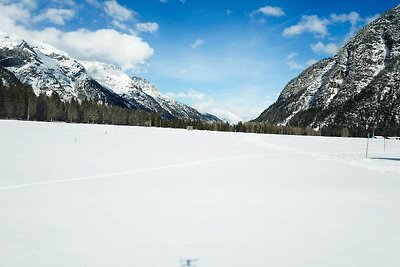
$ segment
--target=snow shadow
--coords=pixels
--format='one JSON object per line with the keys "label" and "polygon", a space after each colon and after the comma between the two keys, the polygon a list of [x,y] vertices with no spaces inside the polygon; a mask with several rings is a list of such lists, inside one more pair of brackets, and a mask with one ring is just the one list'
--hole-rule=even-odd
{"label": "snow shadow", "polygon": [[400,157],[372,157],[369,159],[380,160],[385,160],[396,161],[400,161]]}

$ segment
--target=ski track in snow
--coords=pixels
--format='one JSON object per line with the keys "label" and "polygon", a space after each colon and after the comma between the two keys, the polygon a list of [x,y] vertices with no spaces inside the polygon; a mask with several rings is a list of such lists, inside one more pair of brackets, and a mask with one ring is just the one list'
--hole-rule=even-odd
{"label": "ski track in snow", "polygon": [[241,159],[258,158],[270,156],[275,156],[278,154],[262,154],[258,155],[249,155],[229,157],[224,157],[207,160],[198,161],[186,163],[168,165],[156,167],[146,168],[129,171],[120,172],[104,174],[88,176],[79,177],[62,179],[56,180],[48,180],[40,182],[20,184],[0,187],[0,191],[4,191],[16,189],[20,189],[30,187],[45,185],[63,183],[75,182],[89,180],[93,180],[118,176],[130,175],[131,174],[141,173],[154,171],[184,167],[200,165],[216,162]]}
{"label": "ski track in snow", "polygon": [[[301,150],[296,148],[270,143],[265,142],[260,138],[253,139],[247,138],[248,142],[258,145],[258,146],[267,148],[271,150],[279,151],[286,154],[297,154],[311,157],[317,160],[322,161],[334,161],[340,163],[346,164],[351,166],[363,168],[381,173],[395,177],[400,177],[400,168],[396,166],[383,166],[374,162],[380,157],[371,157],[365,158],[365,152],[347,152],[327,153],[319,152],[319,153]],[[330,140],[328,141],[324,141],[325,143],[338,144],[344,143]],[[344,155],[357,155],[357,157],[340,157]]]}
{"label": "ski track in snow", "polygon": [[[274,151],[278,153],[268,154],[246,155],[241,156],[214,158],[214,159],[175,164],[155,167],[119,172],[94,175],[61,179],[53,179],[40,182],[20,184],[0,187],[0,191],[4,191],[44,185],[64,183],[75,182],[89,180],[93,180],[134,174],[161,170],[192,166],[201,165],[209,163],[224,161],[242,159],[258,158],[271,156],[284,155],[291,155],[295,154],[308,156],[320,161],[334,161],[340,163],[346,164],[351,166],[363,168],[397,177],[400,177],[400,169],[395,167],[383,167],[378,164],[374,164],[374,160],[370,158],[367,159],[363,158],[364,152],[350,152],[328,153],[318,153],[300,150],[292,147],[279,145],[263,141],[257,138],[255,139],[246,138],[246,141],[254,145],[268,149],[269,152]],[[357,155],[357,158],[339,157],[344,155]],[[332,143],[332,141],[324,141],[327,143]],[[335,142],[339,144],[342,142]]]}
{"label": "ski track in snow", "polygon": [[[384,142],[370,140],[370,159],[365,158],[366,139],[309,137],[207,132],[168,129],[7,121],[0,121],[1,139],[0,170],[0,267],[38,266],[43,267],[65,267],[76,266],[99,267],[152,266],[175,267],[179,265],[179,258],[201,258],[200,265],[206,267],[278,266],[293,267],[381,266],[388,267],[400,266],[400,174],[400,142],[388,142],[384,153]],[[80,142],[74,143],[74,137],[78,137]]]}

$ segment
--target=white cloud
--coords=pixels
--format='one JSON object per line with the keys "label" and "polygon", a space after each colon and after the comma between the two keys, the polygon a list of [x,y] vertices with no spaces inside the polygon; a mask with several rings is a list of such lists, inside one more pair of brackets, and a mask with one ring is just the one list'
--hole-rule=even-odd
{"label": "white cloud", "polygon": [[261,16],[265,16],[280,17],[285,16],[285,14],[282,8],[279,7],[265,6],[253,11],[250,13],[250,17],[253,22],[264,23],[266,21],[264,17]]}
{"label": "white cloud", "polygon": [[356,12],[351,12],[347,14],[340,14],[338,15],[334,13],[330,15],[332,22],[338,22],[342,23],[349,22],[353,25],[356,25],[361,19],[360,15]]}
{"label": "white cloud", "polygon": [[255,118],[268,106],[273,102],[269,96],[265,95],[265,86],[255,88],[250,85],[246,85],[236,88],[231,88],[229,94],[219,95],[212,97],[201,91],[192,89],[176,92],[169,92],[167,95],[179,101],[187,104],[193,107],[202,113],[209,113],[215,115],[224,121],[228,121],[231,123],[236,123],[239,121],[247,121]]}
{"label": "white cloud", "polygon": [[293,52],[289,54],[286,59],[286,63],[290,69],[301,70],[303,70],[308,67],[312,65],[318,61],[314,59],[311,59],[304,63],[305,64],[296,62],[296,58],[300,55],[298,53],[294,52]]}
{"label": "white cloud", "polygon": [[367,24],[375,20],[380,17],[380,14],[376,14],[371,16],[370,16],[366,18],[365,17],[365,21]]}
{"label": "white cloud", "polygon": [[56,5],[59,6],[68,6],[73,7],[77,5],[77,2],[76,4],[75,0],[46,0],[52,2]]}
{"label": "white cloud", "polygon": [[29,22],[31,18],[31,16],[30,12],[28,8],[22,5],[18,4],[3,4],[0,0],[0,22],[1,22],[0,26],[7,27],[16,23],[22,23],[24,24]]}
{"label": "white cloud", "polygon": [[112,26],[121,30],[127,30],[128,28],[129,27],[125,24],[117,20],[113,20],[111,23]]}
{"label": "white cloud", "polygon": [[358,29],[357,25],[363,20],[357,12],[351,12],[347,14],[338,14],[340,15],[335,14],[331,14],[330,16],[332,23],[344,23],[349,22],[351,25],[350,30],[345,39],[346,40],[352,37],[358,30]]}
{"label": "white cloud", "polygon": [[37,6],[37,2],[34,0],[21,0],[21,4],[27,8],[31,10],[35,9]]}
{"label": "white cloud", "polygon": [[157,23],[153,22],[149,22],[145,23],[137,23],[136,25],[136,29],[141,32],[145,32],[154,33],[158,31],[159,27],[159,25]]}
{"label": "white cloud", "polygon": [[265,6],[260,8],[257,10],[253,12],[258,13],[268,16],[278,17],[285,16],[285,14],[282,8],[279,7]]}
{"label": "white cloud", "polygon": [[283,30],[283,36],[287,37],[296,36],[300,35],[307,32],[309,33],[313,33],[319,36],[324,37],[328,35],[328,31],[327,27],[330,22],[328,19],[319,18],[317,15],[310,15],[312,16],[305,15],[307,16],[302,16],[302,17],[301,21],[297,24],[287,28]]}
{"label": "white cloud", "polygon": [[225,121],[226,120],[230,122],[231,123],[236,123],[239,121],[243,121],[243,116],[242,116],[236,112],[226,107],[224,107],[219,104],[214,100],[212,99],[208,99],[208,100],[195,103],[193,106],[197,110],[202,113],[208,113],[212,114]]}
{"label": "white cloud", "polygon": [[240,121],[248,121],[255,118],[268,106],[273,103],[266,103],[260,108],[236,105],[233,103],[229,103],[226,101],[221,102],[216,100],[212,98],[205,98],[204,100],[193,103],[192,106],[200,112],[203,113],[209,113],[214,115],[224,121],[227,121],[231,123],[236,123]]}
{"label": "white cloud", "polygon": [[61,33],[58,39],[58,47],[62,47],[73,55],[81,59],[88,60],[106,61],[120,66],[125,70],[135,69],[137,65],[145,63],[146,59],[153,55],[153,49],[138,36],[120,33],[111,29],[104,29],[95,31],[81,30],[71,32]]}
{"label": "white cloud", "polygon": [[318,60],[312,59],[308,60],[306,63],[306,67],[310,66],[318,62]]}
{"label": "white cloud", "polygon": [[34,18],[34,22],[37,22],[48,21],[57,25],[64,25],[66,21],[72,19],[75,15],[75,11],[71,9],[59,9],[51,8],[46,10],[46,11],[39,15]]}
{"label": "white cloud", "polygon": [[287,57],[287,60],[291,60],[298,56],[299,54],[295,52],[291,52]]}
{"label": "white cloud", "polygon": [[[166,2],[167,4],[168,0],[160,0],[160,2],[165,4]],[[184,3],[186,3],[186,0],[179,0],[179,2]]]}
{"label": "white cloud", "polygon": [[[276,78],[273,64],[265,62],[251,56],[241,57],[237,54],[235,58],[230,55],[223,54],[219,55],[212,55],[207,57],[198,53],[189,53],[184,56],[177,54],[170,55],[176,59],[172,61],[167,58],[152,63],[152,71],[156,71],[160,76],[179,81],[179,84],[187,84],[189,89],[191,84],[201,84],[203,88],[194,88],[205,95],[204,100],[195,100],[188,98],[182,98],[181,101],[197,109],[202,112],[206,112],[217,115],[220,119],[227,119],[231,122],[244,121],[256,118],[265,108],[273,102],[266,95],[268,84]],[[187,89],[176,92],[182,92],[187,93]],[[247,77],[244,80],[239,77]],[[280,89],[284,85],[278,85]]]}
{"label": "white cloud", "polygon": [[319,42],[310,46],[313,52],[317,53],[318,54],[325,54],[331,56],[336,54],[339,48],[339,47],[337,44],[333,43],[329,43],[325,44],[321,42]]}
{"label": "white cloud", "polygon": [[231,123],[236,123],[239,121],[248,121],[255,118],[268,106],[273,102],[270,96],[265,94],[265,86],[254,86],[249,84],[247,85],[241,85],[236,88],[230,88],[229,93],[219,94],[214,97],[212,97],[201,91],[191,89],[174,93],[168,93],[169,96],[187,104],[195,108],[200,112],[213,114],[225,121],[229,121]]}
{"label": "white cloud", "polygon": [[101,3],[97,0],[85,0],[87,4],[88,4],[96,8],[100,8],[102,7]]}
{"label": "white cloud", "polygon": [[114,20],[110,24],[121,30],[126,30],[129,28],[125,23],[128,21],[132,20],[137,16],[136,12],[121,5],[115,0],[109,0],[104,3],[104,7],[105,13],[113,19]]}
{"label": "white cloud", "polygon": [[175,93],[171,92],[167,93],[167,95],[173,98],[178,99],[184,99],[201,100],[205,100],[206,98],[205,94],[202,93],[191,88],[186,92],[181,92]]}
{"label": "white cloud", "polygon": [[29,41],[41,41],[52,45],[59,49],[68,53],[73,57],[82,60],[95,60],[115,64],[126,70],[130,70],[137,69],[140,65],[145,64],[146,60],[153,55],[154,51],[149,45],[139,37],[133,34],[126,34],[110,29],[101,29],[94,31],[83,29],[74,31],[66,32],[53,28],[47,28],[43,30],[32,30],[24,25],[29,24],[31,19],[31,15],[28,9],[16,4],[0,4],[0,30],[17,35]]}
{"label": "white cloud", "polygon": [[304,69],[304,65],[296,62],[295,59],[298,55],[298,53],[293,52],[289,54],[286,59],[286,62],[290,69],[296,69],[300,70]]}
{"label": "white cloud", "polygon": [[361,24],[368,23],[375,19],[379,16],[378,14],[367,18],[362,18],[358,13],[353,11],[349,13],[337,14],[334,13],[330,14],[329,18],[320,18],[316,15],[308,16],[303,16],[300,22],[290,27],[286,28],[283,32],[283,36],[288,37],[296,36],[300,35],[304,33],[314,33],[318,37],[325,37],[329,35],[328,28],[329,25],[348,23],[351,25],[348,33],[344,39],[345,41],[352,37],[359,29]]}
{"label": "white cloud", "polygon": [[120,5],[117,1],[113,0],[109,1],[106,1],[104,5],[106,14],[107,14],[115,20],[122,22],[125,21],[132,19],[136,14],[135,12],[125,7]]}
{"label": "white cloud", "polygon": [[195,42],[191,44],[191,46],[194,50],[195,49],[203,45],[205,42],[203,39],[199,39],[195,40]]}
{"label": "white cloud", "polygon": [[187,72],[187,70],[186,69],[182,69],[178,71],[178,75],[180,76],[184,76]]}

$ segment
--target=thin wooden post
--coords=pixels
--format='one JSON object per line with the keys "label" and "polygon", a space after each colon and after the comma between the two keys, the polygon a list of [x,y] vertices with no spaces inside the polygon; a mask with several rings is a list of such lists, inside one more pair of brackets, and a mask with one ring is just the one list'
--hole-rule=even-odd
{"label": "thin wooden post", "polygon": [[383,136],[384,140],[384,153],[386,150],[386,138],[384,137]]}
{"label": "thin wooden post", "polygon": [[369,142],[370,134],[368,133],[367,139],[366,154],[366,158],[368,158],[368,154]]}

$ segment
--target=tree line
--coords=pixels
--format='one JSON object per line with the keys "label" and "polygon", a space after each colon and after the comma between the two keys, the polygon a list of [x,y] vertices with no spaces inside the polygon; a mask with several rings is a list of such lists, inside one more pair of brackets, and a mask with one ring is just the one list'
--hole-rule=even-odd
{"label": "tree line", "polygon": [[226,122],[218,122],[210,123],[197,120],[175,119],[167,119],[158,113],[107,105],[87,100],[79,101],[72,99],[67,102],[63,102],[57,92],[53,92],[49,95],[41,93],[38,97],[34,92],[31,86],[26,86],[21,84],[5,85],[0,81],[0,119],[10,119],[53,122],[54,121],[72,123],[83,123],[138,126],[167,127],[170,128],[186,128],[192,125],[194,129],[220,131],[231,131],[231,126]]}
{"label": "tree line", "polygon": [[198,120],[179,119],[167,119],[158,113],[148,112],[141,110],[134,110],[116,106],[111,106],[86,100],[80,101],[73,99],[67,102],[63,102],[57,93],[53,92],[49,95],[42,93],[38,96],[34,93],[31,86],[21,85],[7,86],[0,82],[0,119],[12,119],[36,121],[46,121],[50,122],[55,121],[71,123],[83,123],[138,126],[144,126],[174,128],[182,128],[193,127],[193,129],[202,130],[251,133],[270,134],[299,135],[307,135],[351,136],[350,130],[346,128],[334,129],[327,128],[320,131],[310,128],[305,128],[274,125],[261,122],[242,122],[232,125],[227,122],[206,122]]}

